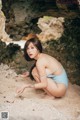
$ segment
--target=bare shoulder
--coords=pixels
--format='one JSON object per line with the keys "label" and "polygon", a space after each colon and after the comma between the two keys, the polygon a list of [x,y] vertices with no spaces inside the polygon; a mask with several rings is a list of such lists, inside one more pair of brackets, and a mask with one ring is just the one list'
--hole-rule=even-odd
{"label": "bare shoulder", "polygon": [[46,59],[45,54],[42,54],[40,58],[37,60],[36,65],[45,65],[46,63]]}

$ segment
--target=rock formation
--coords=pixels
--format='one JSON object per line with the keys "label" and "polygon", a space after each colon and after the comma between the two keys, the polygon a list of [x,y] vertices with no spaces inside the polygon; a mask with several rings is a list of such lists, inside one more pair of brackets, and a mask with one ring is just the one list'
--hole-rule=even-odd
{"label": "rock formation", "polygon": [[43,42],[49,41],[53,39],[53,40],[57,40],[61,37],[64,30],[62,22],[63,23],[64,22],[64,18],[62,17],[55,18],[57,17],[44,16],[43,18],[39,18],[38,23],[37,23],[39,28],[43,31],[39,34],[37,34],[38,38]]}
{"label": "rock formation", "polygon": [[4,14],[1,9],[2,9],[2,4],[1,0],[0,1],[0,39],[3,41],[12,41],[12,39],[10,39],[8,34],[6,33],[5,28],[5,22],[6,18],[5,18]]}

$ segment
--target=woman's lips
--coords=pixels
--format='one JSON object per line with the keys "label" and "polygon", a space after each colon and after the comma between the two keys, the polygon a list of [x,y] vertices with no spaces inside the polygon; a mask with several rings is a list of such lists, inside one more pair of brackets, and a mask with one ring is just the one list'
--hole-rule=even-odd
{"label": "woman's lips", "polygon": [[33,54],[29,54],[30,58],[32,55]]}

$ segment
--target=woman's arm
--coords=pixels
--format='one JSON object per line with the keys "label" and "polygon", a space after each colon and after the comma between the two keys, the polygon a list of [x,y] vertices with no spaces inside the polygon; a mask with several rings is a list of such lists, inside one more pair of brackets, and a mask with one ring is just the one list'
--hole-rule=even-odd
{"label": "woman's arm", "polygon": [[36,67],[38,71],[40,82],[40,83],[35,84],[34,87],[36,89],[46,88],[47,86],[47,80],[45,66],[45,60],[39,59],[41,60],[38,60],[37,64],[36,62]]}
{"label": "woman's arm", "polygon": [[16,90],[17,94],[21,94],[26,88],[34,88],[34,85],[28,84],[26,84],[22,86]]}
{"label": "woman's arm", "polygon": [[44,60],[40,60],[36,63],[36,67],[38,71],[40,82],[41,83],[37,83],[33,85],[29,84],[21,86],[23,87],[18,88],[16,92],[18,93],[22,93],[26,88],[33,88],[37,89],[46,88],[47,86],[47,80],[45,66],[45,61]]}

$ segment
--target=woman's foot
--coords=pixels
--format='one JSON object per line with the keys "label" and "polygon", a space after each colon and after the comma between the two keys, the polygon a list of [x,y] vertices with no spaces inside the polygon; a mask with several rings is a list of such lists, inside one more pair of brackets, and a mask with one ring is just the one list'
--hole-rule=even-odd
{"label": "woman's foot", "polygon": [[50,95],[46,95],[48,94],[45,92],[44,93],[43,99],[52,99],[50,100],[55,99],[55,97]]}
{"label": "woman's foot", "polygon": [[49,96],[47,95],[42,98],[47,99],[51,99],[52,100],[56,98],[53,96]]}

